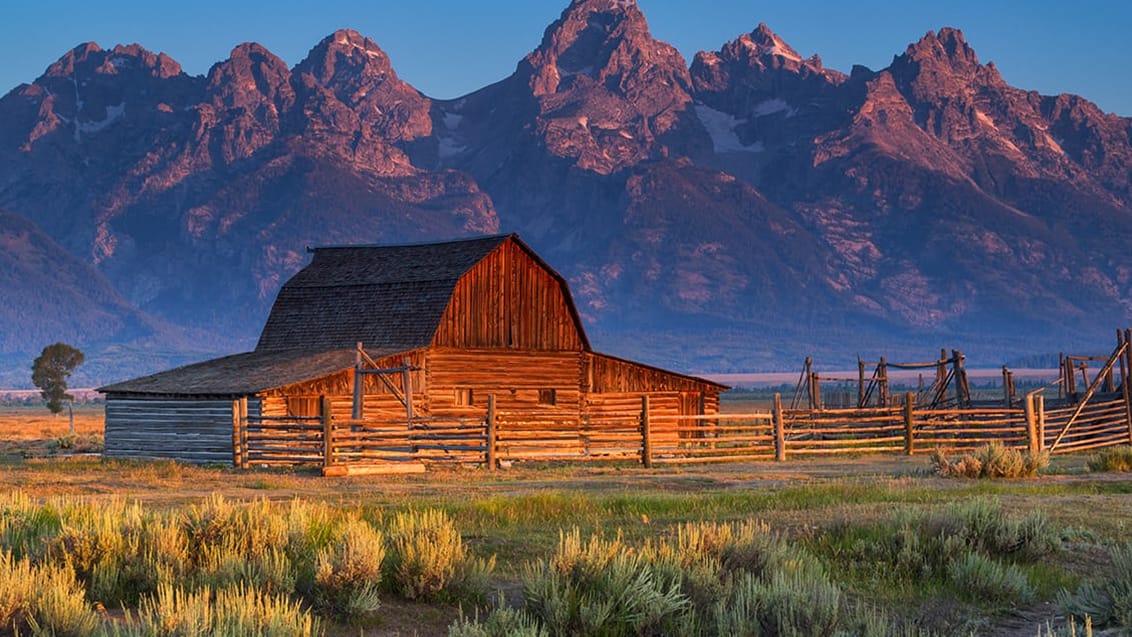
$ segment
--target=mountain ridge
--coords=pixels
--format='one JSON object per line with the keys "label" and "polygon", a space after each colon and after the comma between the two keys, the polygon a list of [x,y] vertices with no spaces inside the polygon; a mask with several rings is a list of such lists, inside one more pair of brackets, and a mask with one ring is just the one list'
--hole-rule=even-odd
{"label": "mountain ridge", "polygon": [[[970,340],[978,352],[1002,358],[1092,343],[1132,316],[1132,260],[1119,247],[1132,241],[1132,119],[1108,115],[1080,96],[1043,96],[1012,87],[951,27],[927,34],[877,72],[857,66],[848,74],[825,68],[817,55],[804,58],[765,24],[687,62],[671,45],[655,39],[635,2],[576,0],[547,29],[541,42],[505,79],[455,100],[433,100],[399,78],[379,44],[349,29],[329,34],[292,68],[259,44],[241,44],[204,76],[188,76],[172,58],[131,45],[104,50],[90,42],[70,50],[33,83],[17,87],[0,99],[0,207],[20,212],[72,256],[96,269],[134,310],[169,324],[251,340],[281,282],[303,265],[306,245],[441,239],[514,230],[568,277],[588,326],[609,350],[692,370],[786,367],[812,350],[836,353],[838,346],[904,350]],[[688,344],[641,355],[641,343],[680,341]]]}

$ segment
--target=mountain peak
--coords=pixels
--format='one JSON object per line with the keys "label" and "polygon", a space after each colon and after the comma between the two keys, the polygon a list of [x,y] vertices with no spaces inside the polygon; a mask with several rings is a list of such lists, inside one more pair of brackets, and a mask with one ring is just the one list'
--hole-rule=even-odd
{"label": "mountain peak", "polygon": [[944,96],[955,96],[963,94],[966,89],[976,85],[1001,87],[1006,86],[994,64],[982,65],[975,52],[958,29],[946,27],[936,32],[928,31],[918,42],[909,45],[904,54],[895,57],[890,69],[898,83],[918,101],[933,102]]}
{"label": "mountain peak", "polygon": [[[360,121],[386,141],[407,141],[430,134],[432,129],[429,113],[430,102],[413,87],[398,77],[387,54],[372,40],[352,30],[336,31],[322,40],[294,70],[294,75],[303,83],[312,83],[323,88],[316,90],[308,85],[307,91],[329,91],[338,102],[352,110]],[[307,108],[321,111],[327,127],[336,128],[329,122],[343,122],[353,119],[347,112],[337,112],[333,104],[324,104],[321,98],[307,104]]]}
{"label": "mountain peak", "polygon": [[326,37],[312,49],[306,58],[295,67],[296,73],[310,73],[321,85],[328,86],[339,84],[357,84],[361,75],[383,75],[393,73],[390,60],[383,50],[372,40],[353,30],[340,29]]}
{"label": "mountain peak", "polygon": [[739,41],[759,55],[777,56],[798,62],[802,61],[802,56],[764,23],[760,23],[752,33],[740,37]]}
{"label": "mountain peak", "polygon": [[916,43],[910,45],[903,56],[922,63],[927,60],[946,61],[953,67],[975,68],[980,65],[977,55],[967,42],[962,32],[958,29],[950,27],[945,27],[936,32],[929,31]]}
{"label": "mountain peak", "polygon": [[574,0],[558,19],[547,28],[540,46],[525,59],[533,74],[530,84],[535,96],[559,92],[561,84],[571,88],[582,77],[602,83],[623,86],[637,76],[658,71],[676,78],[676,85],[687,87],[689,83],[685,60],[674,47],[653,38],[644,15],[634,0]]}

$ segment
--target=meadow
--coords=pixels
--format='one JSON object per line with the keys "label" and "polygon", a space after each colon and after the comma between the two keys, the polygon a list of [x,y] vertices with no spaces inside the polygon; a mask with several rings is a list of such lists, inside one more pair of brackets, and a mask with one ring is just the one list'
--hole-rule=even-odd
{"label": "meadow", "polygon": [[[1016,480],[976,480],[939,477],[926,456],[845,458],[644,470],[633,463],[520,465],[490,474],[472,467],[436,469],[422,475],[323,478],[313,471],[247,471],[159,462],[102,461],[97,454],[101,415],[97,406],[76,412],[77,436],[69,435],[67,420],[21,406],[0,414],[0,634],[66,634],[589,635],[687,634],[1006,635],[1067,634],[1071,617],[1081,635],[1087,616],[1099,633],[1132,629],[1132,482],[1126,455],[1056,457],[1041,477]],[[14,585],[20,581],[46,582],[36,591]]]}

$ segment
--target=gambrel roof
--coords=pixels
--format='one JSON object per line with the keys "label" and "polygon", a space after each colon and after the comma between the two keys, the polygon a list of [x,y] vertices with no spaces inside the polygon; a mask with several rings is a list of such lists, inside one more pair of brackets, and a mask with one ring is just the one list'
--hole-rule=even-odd
{"label": "gambrel roof", "polygon": [[[512,243],[551,277],[560,290],[583,352],[603,360],[621,360],[592,352],[566,281],[514,234],[448,242],[390,246],[355,246],[316,248],[311,263],[291,278],[280,291],[255,351],[211,360],[99,388],[102,393],[155,395],[232,396],[249,395],[333,374],[353,367],[359,342],[373,358],[430,347],[435,337],[459,282],[471,269],[506,244]],[[635,364],[666,376],[724,388],[713,382]]]}
{"label": "gambrel roof", "polygon": [[458,282],[470,269],[507,241],[514,242],[558,281],[579,334],[588,351],[589,347],[565,280],[544,262],[515,235],[511,234],[448,242],[390,246],[352,246],[316,248],[311,263],[286,283],[279,293],[255,351],[307,350],[318,351],[353,347],[361,341],[367,348],[409,350],[428,346],[432,341]]}

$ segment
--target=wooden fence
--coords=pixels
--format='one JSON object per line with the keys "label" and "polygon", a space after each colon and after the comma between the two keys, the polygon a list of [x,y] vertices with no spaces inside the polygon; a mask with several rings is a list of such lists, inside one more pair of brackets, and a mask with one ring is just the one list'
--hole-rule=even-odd
{"label": "wooden fence", "polygon": [[783,460],[788,458],[870,453],[917,454],[937,450],[969,450],[991,443],[1038,452],[1066,453],[1132,443],[1132,423],[1128,399],[1120,393],[1046,410],[1043,396],[1034,391],[1024,399],[1024,408],[974,407],[963,409],[928,409],[917,406],[914,394],[906,394],[898,407],[809,410],[784,409],[778,395],[771,410],[748,413],[695,416],[652,414],[647,395],[638,410],[584,414],[579,417],[496,411],[492,397],[483,417],[368,420],[335,420],[328,399],[321,399],[320,417],[277,418],[249,415],[241,400],[233,404],[233,462],[237,467],[318,464],[329,474],[345,474],[364,467],[381,467],[388,470],[448,462],[486,465],[490,470],[506,462],[632,460],[644,465]]}

